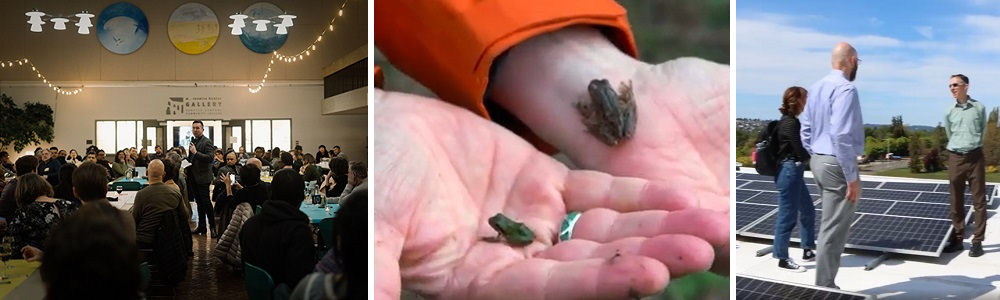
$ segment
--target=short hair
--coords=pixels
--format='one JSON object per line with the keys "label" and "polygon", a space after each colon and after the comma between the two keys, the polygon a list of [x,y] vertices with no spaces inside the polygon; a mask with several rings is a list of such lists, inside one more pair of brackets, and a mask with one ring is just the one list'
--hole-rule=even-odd
{"label": "short hair", "polygon": [[315,159],[312,154],[307,153],[303,155],[303,163],[306,164],[310,164],[315,163]]}
{"label": "short hair", "polygon": [[296,145],[294,148],[294,150],[300,150],[300,151],[304,148],[300,145]]}
{"label": "short hair", "polygon": [[38,174],[33,173],[27,174],[19,178],[15,190],[15,197],[18,207],[22,207],[35,201],[38,197],[45,196],[52,197],[54,193],[52,186]]}
{"label": "short hair", "polygon": [[95,153],[99,155],[101,154],[99,153],[105,153],[107,152],[101,149],[98,149]]}
{"label": "short hair", "polygon": [[349,165],[348,161],[344,158],[339,156],[333,158],[330,162],[330,168],[332,173],[336,176],[346,176],[349,171]]}
{"label": "short hair", "polygon": [[109,205],[89,205],[83,207],[73,214],[66,216],[59,226],[53,227],[45,244],[45,251],[39,271],[46,288],[47,299],[138,299],[140,282],[138,246],[126,229],[126,222],[119,210]]}
{"label": "short hair", "polygon": [[54,146],[53,146],[48,149],[50,150],[54,150],[58,151],[59,150],[58,147]]}
{"label": "short hair", "polygon": [[956,78],[956,77],[961,79],[965,84],[969,84],[969,81],[968,77],[962,74],[954,74],[953,76],[952,74],[950,78]]}
{"label": "short hair", "polygon": [[275,173],[271,183],[272,199],[274,200],[286,202],[296,207],[300,204],[305,197],[303,193],[305,186],[303,178],[297,171],[288,169],[282,169]]}
{"label": "short hair", "polygon": [[36,173],[39,162],[35,156],[30,156],[26,155],[17,159],[15,163],[15,170],[16,176],[20,176],[34,172]]}
{"label": "short hair", "polygon": [[338,145],[336,145],[332,148],[339,149],[340,149],[342,148]]}
{"label": "short hair", "polygon": [[239,169],[240,183],[245,186],[252,186],[257,184],[260,182],[260,178],[261,170],[254,164],[247,164],[247,165]]}
{"label": "short hair", "polygon": [[289,166],[293,165],[294,161],[294,160],[291,154],[287,152],[282,152],[280,155],[280,162],[281,162],[283,166]]}
{"label": "short hair", "polygon": [[215,149],[214,153],[218,155],[224,155],[224,151],[220,149],[216,148],[218,149]]}
{"label": "short hair", "polygon": [[325,145],[320,145],[319,144],[318,149],[321,148],[323,148],[325,151],[326,147]]}
{"label": "short hair", "polygon": [[104,199],[107,193],[108,173],[107,169],[93,162],[85,162],[75,169],[72,175],[72,183],[76,193],[81,201],[88,202],[86,201]]}
{"label": "short hair", "polygon": [[6,151],[0,151],[0,158],[7,157],[9,157],[9,153]]}
{"label": "short hair", "polygon": [[77,166],[71,162],[67,162],[60,166],[58,178],[59,178],[59,186],[63,186],[70,187],[72,186],[72,177],[73,173]]}
{"label": "short hair", "polygon": [[363,162],[357,161],[352,161],[354,162],[350,162],[350,171],[354,173],[356,178],[362,180],[366,178],[367,178],[367,170],[366,166]]}
{"label": "short hair", "polygon": [[201,124],[203,128],[204,127],[204,123],[200,120],[194,120],[192,123],[192,128],[194,124]]}
{"label": "short hair", "polygon": [[175,152],[170,152],[172,153],[167,154],[167,159],[171,161],[173,163],[180,163],[182,159],[180,155],[181,154],[179,154]]}
{"label": "short hair", "polygon": [[798,86],[793,86],[786,89],[782,98],[782,104],[778,111],[783,115],[795,116],[802,112],[804,108],[804,101],[808,93],[806,89]]}

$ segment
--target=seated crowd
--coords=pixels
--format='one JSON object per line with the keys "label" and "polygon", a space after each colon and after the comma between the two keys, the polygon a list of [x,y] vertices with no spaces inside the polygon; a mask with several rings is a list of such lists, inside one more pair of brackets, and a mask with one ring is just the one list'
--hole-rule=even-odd
{"label": "seated crowd", "polygon": [[[82,157],[76,150],[42,149],[11,162],[8,152],[0,152],[0,233],[15,249],[14,258],[41,262],[40,273],[49,299],[87,298],[142,299],[140,264],[152,264],[169,285],[184,280],[192,249],[192,197],[188,187],[193,184],[182,163],[188,158],[185,148],[175,147],[165,152],[157,145],[154,153],[130,148],[117,151],[113,161],[108,161],[103,150],[91,145]],[[337,145],[329,152],[322,144],[316,153],[303,153],[300,145],[288,153],[276,148],[269,152],[258,146],[251,154],[243,147],[212,153],[214,216],[219,218],[218,226],[212,230],[219,238],[212,255],[237,269],[252,265],[264,270],[273,278],[276,296],[297,299],[351,299],[364,297],[367,291],[367,168],[363,162],[349,161]],[[300,208],[308,185],[341,206],[333,220],[333,237],[330,249],[317,254],[317,246],[323,247],[317,228]],[[109,181],[134,173],[136,167],[146,167],[147,185],[135,194],[134,204],[128,211],[116,208],[108,197]],[[242,276],[242,272],[234,272],[229,276]],[[272,182],[261,180],[267,174]]]}

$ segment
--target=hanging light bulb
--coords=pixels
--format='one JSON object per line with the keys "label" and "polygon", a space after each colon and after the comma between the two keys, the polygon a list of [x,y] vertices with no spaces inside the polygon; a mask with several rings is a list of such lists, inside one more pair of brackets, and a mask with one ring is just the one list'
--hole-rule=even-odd
{"label": "hanging light bulb", "polygon": [[26,23],[31,24],[29,31],[34,32],[42,32],[42,25],[46,23],[40,18],[46,14],[43,12],[33,11],[24,14],[30,18]]}
{"label": "hanging light bulb", "polygon": [[338,12],[338,16],[342,16],[343,12],[343,9],[340,9]]}
{"label": "hanging light bulb", "polygon": [[66,23],[70,21],[69,19],[65,18],[53,18],[49,20],[54,23],[54,29],[57,30],[65,30],[66,28]]}
{"label": "hanging light bulb", "polygon": [[273,26],[277,27],[276,34],[280,35],[284,35],[287,34],[287,26],[283,26],[283,24],[276,24]]}
{"label": "hanging light bulb", "polygon": [[94,17],[94,15],[86,12],[83,12],[75,15],[81,19],[76,24],[78,27],[78,33],[84,35],[89,34],[89,27],[93,27],[90,19]]}
{"label": "hanging light bulb", "polygon": [[266,31],[267,29],[267,24],[271,22],[272,21],[266,20],[254,20],[253,23],[256,24],[256,31],[261,32]]}
{"label": "hanging light bulb", "polygon": [[228,27],[232,28],[231,33],[233,35],[242,35],[242,30],[246,25],[244,19],[248,18],[248,16],[238,12],[238,13],[230,16],[229,18],[234,20],[233,23],[228,25]]}

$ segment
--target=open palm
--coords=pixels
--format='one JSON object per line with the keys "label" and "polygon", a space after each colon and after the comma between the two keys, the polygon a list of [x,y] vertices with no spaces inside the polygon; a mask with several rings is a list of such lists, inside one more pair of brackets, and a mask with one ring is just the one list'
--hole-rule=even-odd
{"label": "open palm", "polygon": [[[654,294],[665,287],[670,277],[708,269],[716,258],[716,249],[728,256],[729,225],[728,214],[700,208],[696,195],[684,185],[651,182],[643,179],[616,177],[595,171],[573,171],[537,150],[514,134],[463,109],[435,100],[412,95],[375,91],[374,109],[376,134],[374,171],[378,179],[375,197],[375,271],[377,299],[398,299],[402,287],[428,296],[459,299],[614,298]],[[513,247],[503,243],[483,241],[483,237],[497,236],[486,220],[499,212],[533,229],[536,241],[525,247]],[[560,225],[568,211],[583,211],[570,240],[556,243]]]}
{"label": "open palm", "polygon": [[[568,155],[579,167],[602,171],[615,175],[666,181],[690,188],[699,200],[701,207],[722,211],[729,210],[729,67],[697,58],[682,58],[655,65],[646,64],[624,54],[594,28],[574,27],[533,38],[511,49],[492,82],[490,96],[522,121],[537,135]],[[610,148],[588,133],[574,104],[589,98],[586,87],[592,79],[607,79],[616,87],[622,82],[632,81],[638,116],[634,137]]]}

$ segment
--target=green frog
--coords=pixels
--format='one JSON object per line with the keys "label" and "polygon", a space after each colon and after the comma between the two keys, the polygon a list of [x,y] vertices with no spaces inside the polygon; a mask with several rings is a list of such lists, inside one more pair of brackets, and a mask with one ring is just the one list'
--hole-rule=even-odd
{"label": "green frog", "polygon": [[484,240],[497,242],[504,240],[512,246],[521,247],[531,244],[534,240],[535,235],[532,230],[522,223],[517,222],[507,217],[501,213],[498,213],[487,220],[491,227],[498,232],[497,238],[492,237],[484,238]]}
{"label": "green frog", "polygon": [[608,80],[604,79],[594,79],[588,85],[588,91],[589,99],[575,104],[583,118],[583,122],[590,133],[604,143],[610,146],[616,145],[632,136],[634,132],[637,118],[636,113],[637,107],[631,82],[622,82],[617,93]]}

